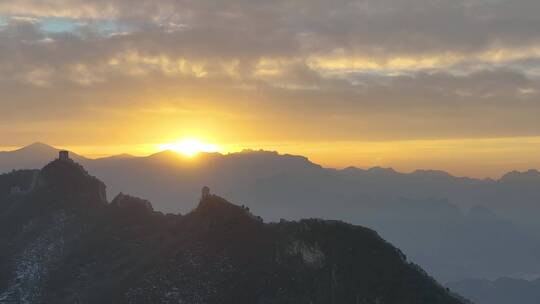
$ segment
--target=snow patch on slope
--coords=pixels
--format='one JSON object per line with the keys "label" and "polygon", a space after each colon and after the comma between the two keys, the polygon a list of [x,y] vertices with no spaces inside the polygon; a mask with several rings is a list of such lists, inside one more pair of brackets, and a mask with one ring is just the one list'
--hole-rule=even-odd
{"label": "snow patch on slope", "polygon": [[[63,256],[65,245],[64,235],[65,227],[69,217],[63,210],[53,216],[52,221],[52,225],[48,225],[49,229],[42,232],[27,246],[15,261],[15,279],[9,285],[6,291],[0,294],[0,300],[3,303],[14,303],[29,304],[41,301],[42,293],[42,284],[56,264]],[[24,238],[25,232],[32,231],[36,223],[32,222],[26,226],[22,234]]]}

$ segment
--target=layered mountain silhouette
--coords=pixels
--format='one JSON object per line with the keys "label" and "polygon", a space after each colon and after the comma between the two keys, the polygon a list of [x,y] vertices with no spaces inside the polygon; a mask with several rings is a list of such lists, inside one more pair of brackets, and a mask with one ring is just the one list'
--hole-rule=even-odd
{"label": "layered mountain silhouette", "polygon": [[[59,151],[60,150],[43,143],[37,142],[14,151],[0,151],[0,172],[7,172],[18,169],[38,169],[44,166],[52,159],[57,157]],[[74,160],[79,161],[84,160],[85,158],[72,152],[71,156]]]}
{"label": "layered mountain silhouette", "polygon": [[477,304],[508,304],[512,303],[527,304],[535,304],[540,303],[540,279],[532,280],[505,278],[500,278],[496,280],[487,280],[483,279],[467,280],[457,282],[449,283],[450,287],[466,296]]}
{"label": "layered mountain silhouette", "polygon": [[[99,159],[89,159],[77,156],[72,157],[85,166],[90,173],[98,177],[108,185],[108,195],[112,197],[121,192],[143,197],[153,202],[153,208],[158,211],[185,214],[194,208],[200,187],[207,185],[232,200],[247,206],[267,221],[296,220],[306,217],[315,217],[342,220],[376,229],[382,236],[406,251],[410,259],[421,265],[438,279],[445,282],[477,277],[491,278],[523,273],[540,274],[540,225],[536,217],[540,209],[540,174],[536,171],[508,173],[499,180],[460,178],[441,171],[421,170],[409,174],[383,168],[360,169],[351,167],[341,170],[323,168],[304,157],[279,154],[275,152],[248,150],[226,155],[215,153],[202,153],[196,158],[189,160],[171,151],[165,151],[146,157],[135,157],[124,155]],[[0,167],[6,172],[12,169],[39,168],[57,153],[57,149],[41,144],[35,144],[21,150],[0,154]]]}
{"label": "layered mountain silhouette", "polygon": [[[187,159],[172,151],[165,151],[145,157],[136,157],[126,154],[96,159],[89,159],[71,152],[71,157],[82,164],[92,173],[104,180],[109,186],[109,194],[116,194],[121,191],[144,195],[152,200],[159,210],[175,212],[183,212],[193,209],[192,204],[180,205],[177,202],[178,195],[195,198],[194,191],[184,195],[183,190],[191,186],[200,188],[201,181],[208,180],[223,193],[230,194],[235,197],[242,196],[247,200],[253,197],[263,197],[259,204],[278,205],[273,200],[282,193],[287,194],[287,205],[294,210],[295,204],[289,204],[292,194],[314,203],[312,198],[317,198],[321,195],[344,201],[395,199],[403,198],[414,199],[447,199],[457,206],[468,209],[479,205],[483,205],[499,213],[522,216],[527,210],[538,208],[537,203],[540,199],[540,172],[533,170],[525,172],[509,172],[498,180],[455,177],[443,171],[429,170],[420,170],[410,173],[399,173],[390,168],[372,168],[367,170],[351,167],[341,170],[323,168],[304,157],[291,155],[282,155],[275,152],[247,150],[242,152],[224,155],[217,153],[202,153],[195,159]],[[15,169],[34,169],[41,168],[57,155],[58,149],[42,143],[35,143],[18,150],[5,152],[0,152],[0,172],[8,172]],[[185,181],[176,192],[172,189],[165,191],[165,183],[174,183],[171,179],[180,177]],[[262,210],[268,219],[278,219],[284,216],[278,211]],[[237,190],[239,186],[245,188],[246,183],[250,183],[250,192]],[[129,173],[135,173],[131,180],[122,182]],[[147,189],[140,189],[139,183],[145,183]],[[301,217],[303,208],[298,208]],[[289,190],[283,191],[284,184]]]}
{"label": "layered mountain silhouette", "polygon": [[204,192],[197,207],[185,215],[167,215],[154,211],[149,201],[121,193],[109,203],[105,196],[105,184],[88,173],[82,166],[71,160],[55,160],[39,171],[17,171],[0,176],[0,303],[307,303],[392,303],[409,304],[467,303],[435,282],[420,267],[410,263],[401,251],[380,238],[373,230],[340,222],[313,219],[265,224],[261,218],[252,214],[248,207],[235,205],[218,196]]}

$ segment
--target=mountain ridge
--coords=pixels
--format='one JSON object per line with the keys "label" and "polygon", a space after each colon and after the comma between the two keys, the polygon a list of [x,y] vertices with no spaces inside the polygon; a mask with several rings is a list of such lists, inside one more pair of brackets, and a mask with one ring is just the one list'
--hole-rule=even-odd
{"label": "mountain ridge", "polygon": [[[525,182],[502,180],[483,180],[453,177],[437,170],[421,170],[411,173],[400,173],[392,169],[376,168],[370,170],[349,168],[341,170],[323,168],[304,157],[281,155],[275,152],[249,150],[229,155],[204,154],[192,159],[186,159],[177,153],[169,151],[156,154],[152,157],[136,157],[89,160],[79,160],[92,175],[97,176],[107,184],[107,196],[114,197],[119,193],[128,193],[151,201],[156,211],[185,214],[194,209],[200,187],[207,185],[232,201],[239,202],[268,221],[293,220],[310,217],[342,220],[376,229],[384,237],[408,252],[412,260],[420,264],[443,283],[474,277],[490,278],[521,273],[540,273],[540,226],[536,217],[540,209],[540,181],[532,171],[525,175]],[[479,216],[468,216],[469,211],[478,206],[486,207],[498,220],[486,220]],[[501,247],[501,243],[513,244],[513,249]],[[492,231],[497,231],[501,237],[494,237]],[[426,250],[437,254],[426,254]],[[410,234],[418,236],[411,239]]]}
{"label": "mountain ridge", "polygon": [[101,198],[103,184],[71,160],[55,160],[39,171],[39,183],[26,195],[0,201],[0,206],[9,203],[12,207],[0,213],[0,298],[5,304],[20,301],[31,303],[105,303],[235,303],[347,303],[351,302],[387,304],[458,304],[467,302],[440,286],[417,266],[408,263],[400,251],[383,240],[373,230],[336,221],[310,220],[265,224],[245,207],[235,205],[216,195],[204,193],[197,207],[186,215],[165,215],[147,208],[144,212],[137,211],[140,204],[148,206],[146,201],[122,194],[109,203]]}
{"label": "mountain ridge", "polygon": [[472,279],[449,283],[448,286],[473,300],[477,304],[505,304],[509,303],[532,304],[537,304],[540,298],[540,279],[532,280],[516,279],[503,277],[495,280],[479,279]]}
{"label": "mountain ridge", "polygon": [[[424,175],[430,177],[434,177],[451,178],[459,180],[468,180],[482,182],[499,182],[507,179],[521,176],[534,177],[540,178],[540,170],[532,168],[522,171],[515,170],[504,173],[498,178],[479,178],[454,175],[444,170],[432,169],[418,169],[408,172],[403,172],[397,171],[393,168],[376,166],[367,168],[361,168],[354,166],[349,166],[341,169],[333,168],[327,168],[312,162],[304,156],[285,153],[281,155],[278,151],[245,149],[241,151],[225,154],[217,152],[199,152],[200,158],[225,157],[236,157],[246,155],[270,155],[278,157],[302,160],[309,164],[322,169],[332,170],[344,172],[366,172],[395,175]],[[70,151],[71,157],[76,160],[99,161],[122,159],[158,159],[162,158],[188,161],[180,154],[171,150],[165,150],[142,156],[137,156],[127,153],[115,154],[108,156],[93,158],[89,158]],[[14,150],[0,151],[0,154],[15,154],[23,152],[27,152],[39,154],[46,152],[57,154],[60,149],[42,142],[35,142]],[[11,170],[22,169],[37,169],[35,168],[12,168],[6,170],[6,168],[4,173]],[[41,167],[47,163],[44,164],[36,167]]]}

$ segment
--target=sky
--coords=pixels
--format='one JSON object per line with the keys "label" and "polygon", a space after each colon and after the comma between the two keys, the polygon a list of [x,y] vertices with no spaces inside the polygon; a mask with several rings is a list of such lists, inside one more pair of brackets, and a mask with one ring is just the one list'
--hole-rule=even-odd
{"label": "sky", "polygon": [[496,177],[507,171],[540,168],[540,1],[536,0],[263,0],[154,0],[150,1],[112,0],[18,0],[0,2],[0,147],[16,147],[39,141],[76,150],[87,155],[106,155],[126,152],[141,155],[155,152],[165,144],[192,137],[216,145],[224,152],[260,148],[304,155],[325,166],[392,167],[400,170],[443,169],[455,174],[479,177]]}

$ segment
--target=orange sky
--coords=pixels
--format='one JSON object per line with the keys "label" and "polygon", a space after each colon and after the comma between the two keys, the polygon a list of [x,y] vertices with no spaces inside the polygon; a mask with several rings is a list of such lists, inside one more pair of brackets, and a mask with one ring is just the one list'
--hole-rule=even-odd
{"label": "orange sky", "polygon": [[[229,143],[217,141],[211,141],[222,154],[238,152],[244,149],[261,149],[306,156],[312,161],[326,167],[341,168],[352,166],[363,168],[368,168],[376,166],[385,167],[391,167],[402,172],[409,172],[419,169],[435,169],[447,171],[454,175],[483,178],[489,177],[498,178],[505,173],[515,170],[522,171],[535,168],[540,169],[540,137],[521,138],[434,140],[393,141],[383,142],[348,142],[344,141],[328,142],[311,142],[307,143],[293,142],[266,143],[262,142],[242,143]],[[94,158],[124,153],[140,156],[148,155],[169,147],[162,144],[150,144],[120,145],[57,145],[89,157]],[[17,147],[5,147],[1,150],[12,150]],[[201,142],[211,143],[200,137]]]}
{"label": "orange sky", "polygon": [[442,0],[427,4],[425,0],[354,0],[332,1],[308,0],[267,2],[201,0],[197,1],[148,0],[84,0],[25,0],[0,2],[0,147],[17,147],[40,141],[92,156],[125,153],[144,155],[158,151],[161,145],[192,137],[221,146],[226,154],[246,148],[273,150],[307,156],[314,161],[328,167],[381,166],[407,171],[422,168],[443,169],[458,175],[498,177],[506,171],[540,168],[540,42],[538,36],[540,2],[535,0],[467,1]]}

